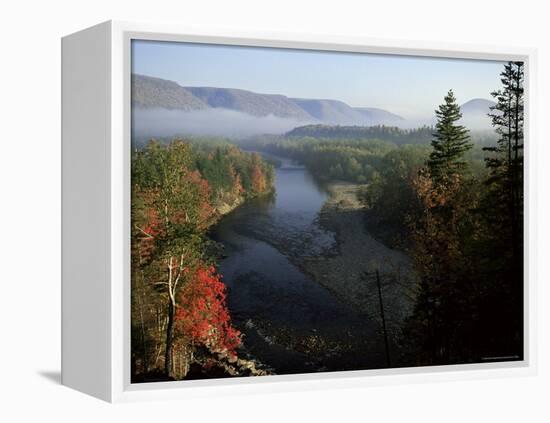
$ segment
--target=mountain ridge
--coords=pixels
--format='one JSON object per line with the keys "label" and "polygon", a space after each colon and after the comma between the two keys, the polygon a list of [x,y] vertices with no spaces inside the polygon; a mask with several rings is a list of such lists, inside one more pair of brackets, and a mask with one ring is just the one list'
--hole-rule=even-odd
{"label": "mountain ridge", "polygon": [[[373,107],[353,107],[340,100],[289,97],[281,94],[264,94],[242,89],[201,86],[181,86],[176,82],[160,78],[137,74],[132,74],[132,105],[141,110],[154,109],[164,109],[174,111],[192,112],[197,111],[207,112],[215,110],[222,114],[226,111],[241,113],[245,116],[263,119],[277,118],[287,123],[278,122],[280,127],[288,126],[295,127],[310,124],[318,124],[352,126],[373,126],[382,125],[409,128],[435,124],[435,116],[423,120],[411,121],[387,110]],[[473,98],[460,106],[463,115],[462,122],[471,129],[488,129],[492,122],[487,115],[495,102],[482,98]]]}
{"label": "mountain ridge", "polygon": [[482,98],[474,98],[464,103],[460,107],[462,112],[468,111],[479,110],[483,110],[487,109],[496,105],[494,101],[488,99]]}
{"label": "mountain ridge", "polygon": [[200,87],[184,87],[173,81],[137,74],[132,74],[132,105],[141,108],[163,108],[187,111],[217,108],[239,111],[253,116],[262,117],[271,115],[281,118],[288,118],[306,122],[317,122],[331,124],[383,124],[404,120],[402,117],[383,109],[368,107],[353,107],[340,100],[326,99],[294,98],[279,94],[264,94],[242,89],[213,87],[204,86]]}
{"label": "mountain ridge", "polygon": [[176,83],[176,82],[154,77],[132,74],[131,83],[132,104],[138,107],[149,108],[157,108],[176,109],[186,111],[206,109],[208,105],[199,99],[188,90]]}

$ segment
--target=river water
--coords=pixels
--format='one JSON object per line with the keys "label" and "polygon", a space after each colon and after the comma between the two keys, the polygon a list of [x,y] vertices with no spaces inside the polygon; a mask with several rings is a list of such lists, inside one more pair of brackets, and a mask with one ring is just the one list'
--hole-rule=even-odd
{"label": "river water", "polygon": [[283,158],[277,158],[283,164],[275,170],[275,194],[271,197],[251,200],[223,218],[213,231],[212,237],[224,246],[225,258],[220,261],[219,270],[227,287],[227,300],[234,324],[244,335],[242,353],[256,360],[274,373],[281,374],[373,368],[383,367],[385,363],[380,328],[366,316],[359,314],[341,301],[300,269],[300,257],[325,255],[335,247],[335,234],[322,228],[318,222],[319,212],[327,198],[327,193],[310,175],[304,167]]}

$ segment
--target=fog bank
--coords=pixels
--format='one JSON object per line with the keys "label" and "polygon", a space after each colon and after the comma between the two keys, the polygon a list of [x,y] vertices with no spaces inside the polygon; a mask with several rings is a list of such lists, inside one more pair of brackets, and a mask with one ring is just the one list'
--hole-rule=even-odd
{"label": "fog bank", "polygon": [[312,119],[311,121],[281,118],[273,115],[258,117],[232,110],[217,108],[187,112],[178,110],[134,108],[132,112],[132,138],[170,137],[178,135],[219,136],[229,138],[239,138],[262,134],[279,134],[284,133],[298,126],[315,123]]}
{"label": "fog bank", "polygon": [[[321,123],[315,119],[307,120],[302,120],[287,118],[282,118],[272,115],[259,117],[233,110],[218,108],[213,108],[188,112],[180,110],[134,108],[132,112],[132,139],[139,140],[179,136],[213,136],[237,139],[263,134],[282,134],[302,125]],[[472,131],[492,130],[491,119],[485,115],[466,114],[459,122]],[[435,125],[436,117],[423,119],[411,120],[404,119],[389,126],[397,126],[403,129],[409,129]]]}

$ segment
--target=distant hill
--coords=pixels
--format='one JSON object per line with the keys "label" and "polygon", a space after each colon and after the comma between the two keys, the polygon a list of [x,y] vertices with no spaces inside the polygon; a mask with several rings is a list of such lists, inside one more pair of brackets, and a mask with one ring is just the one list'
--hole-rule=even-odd
{"label": "distant hill", "polygon": [[479,98],[475,98],[461,105],[460,108],[463,116],[460,122],[471,130],[484,130],[492,128],[491,119],[488,115],[491,111],[489,108],[497,104],[490,100]]}
{"label": "distant hill", "polygon": [[162,79],[133,74],[132,77],[132,105],[142,108],[154,108],[177,109],[185,111],[199,110],[208,108],[209,106],[186,89],[174,82]]}
{"label": "distant hill", "polygon": [[291,118],[299,120],[304,120],[311,119],[310,115],[296,104],[289,98],[282,95],[258,94],[253,92],[239,89],[218,88],[210,87],[186,87],[187,90],[202,101],[214,108],[223,108],[243,112],[255,116],[263,116],[272,115],[283,118]]}
{"label": "distant hill", "polygon": [[[436,120],[433,115],[422,120],[410,121],[387,110],[369,107],[353,107],[339,100],[327,99],[292,98],[277,94],[263,94],[240,89],[209,87],[184,87],[175,82],[159,78],[134,74],[132,78],[132,103],[139,115],[147,134],[160,132],[164,133],[225,134],[229,136],[263,134],[280,134],[298,126],[313,125],[340,125],[339,133],[345,133],[345,137],[363,136],[362,130],[355,128],[383,125],[387,127],[412,128],[435,124]],[[487,115],[495,103],[488,99],[476,98],[465,103],[460,107],[464,117],[461,122],[471,130],[492,130],[491,120]],[[170,113],[160,113],[166,110]]]}
{"label": "distant hill", "polygon": [[330,124],[358,124],[364,122],[364,116],[359,112],[342,101],[323,99],[307,99],[293,98],[292,101],[293,101],[310,115],[318,121]]}
{"label": "distant hill", "polygon": [[354,109],[363,115],[367,120],[367,124],[371,123],[372,125],[381,124],[394,124],[404,120],[404,118],[400,116],[390,112],[383,109],[366,107],[356,107]]}
{"label": "distant hill", "polygon": [[262,94],[240,89],[209,87],[183,87],[175,82],[153,77],[134,74],[132,78],[132,101],[135,106],[143,109],[162,108],[172,110],[192,111],[206,109],[222,109],[235,111],[258,117],[273,116],[285,119],[291,119],[303,123],[318,123],[348,125],[370,125],[387,124],[403,120],[403,118],[385,110],[373,108],[354,108],[341,101],[328,99],[312,99],[292,98],[276,94]]}
{"label": "distant hill", "polygon": [[[488,115],[491,111],[489,108],[497,104],[491,100],[480,98],[476,98],[466,102],[460,106],[460,108],[462,115],[462,119],[458,122],[462,125],[466,126],[469,130],[476,131],[484,131],[493,130],[492,121]],[[437,121],[435,114],[428,123],[431,125],[435,125]]]}
{"label": "distant hill", "polygon": [[480,113],[490,113],[490,107],[496,106],[495,102],[487,99],[479,98],[475,98],[461,105],[460,107],[463,114]]}

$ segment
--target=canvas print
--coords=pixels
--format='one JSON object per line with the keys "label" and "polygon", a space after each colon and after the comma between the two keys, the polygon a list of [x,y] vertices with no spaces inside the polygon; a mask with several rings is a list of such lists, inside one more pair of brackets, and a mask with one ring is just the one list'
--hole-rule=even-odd
{"label": "canvas print", "polygon": [[510,62],[132,40],[131,105],[131,383],[276,375],[523,360],[524,148],[524,63]]}

